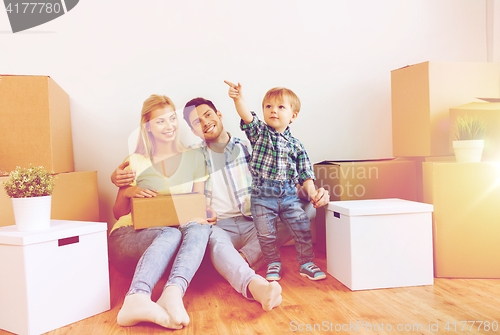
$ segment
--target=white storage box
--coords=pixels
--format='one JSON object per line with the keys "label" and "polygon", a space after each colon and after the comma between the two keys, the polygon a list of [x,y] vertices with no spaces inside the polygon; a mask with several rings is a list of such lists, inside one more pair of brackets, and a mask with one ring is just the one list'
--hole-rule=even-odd
{"label": "white storage box", "polygon": [[49,229],[33,232],[18,232],[15,226],[0,227],[0,328],[17,334],[41,334],[108,310],[110,309],[110,299],[107,248],[107,223],[53,220]]}
{"label": "white storage box", "polygon": [[329,202],[326,221],[327,265],[327,271],[338,280],[352,290],[360,290],[425,285],[432,285],[433,283],[432,205],[398,199],[382,199],[378,200],[358,200]]}

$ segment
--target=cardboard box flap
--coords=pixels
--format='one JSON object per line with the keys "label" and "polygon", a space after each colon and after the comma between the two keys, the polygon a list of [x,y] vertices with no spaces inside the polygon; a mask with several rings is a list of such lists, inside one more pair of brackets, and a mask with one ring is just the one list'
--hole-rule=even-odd
{"label": "cardboard box flap", "polygon": [[328,210],[349,216],[363,216],[376,215],[399,214],[431,212],[433,212],[433,205],[399,199],[393,198],[395,199],[382,199],[360,200],[354,200],[330,202],[328,206]]}
{"label": "cardboard box flap", "polygon": [[337,165],[343,163],[356,163],[373,162],[377,162],[392,161],[397,159],[395,158],[385,158],[381,159],[370,159],[350,160],[326,160],[315,164],[322,165]]}
{"label": "cardboard box flap", "polygon": [[[500,102],[473,102],[461,105],[450,108],[450,113],[454,110],[469,110],[478,111],[482,110],[486,111],[491,110],[495,111],[496,110],[500,110]],[[451,118],[454,115],[450,115]]]}
{"label": "cardboard box flap", "polygon": [[478,98],[480,97],[476,98],[487,102],[494,103],[500,103],[500,98]]}

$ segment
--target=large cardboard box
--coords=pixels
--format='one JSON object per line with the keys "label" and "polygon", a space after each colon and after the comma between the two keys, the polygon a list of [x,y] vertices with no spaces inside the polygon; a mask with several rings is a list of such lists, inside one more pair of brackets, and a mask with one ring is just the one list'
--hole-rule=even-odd
{"label": "large cardboard box", "polygon": [[131,198],[131,212],[133,224],[135,229],[140,229],[152,227],[167,226],[172,226],[186,224],[194,218],[206,218],[206,201],[204,195],[196,193],[190,193],[186,194],[166,195],[160,195],[150,198]]}
{"label": "large cardboard box", "polygon": [[18,166],[28,167],[30,163],[37,166],[44,166],[47,170],[57,172],[74,172],[74,165],[71,122],[69,96],[53,79],[47,76],[22,76],[0,75],[0,144],[0,171],[9,172],[13,170]]}
{"label": "large cardboard box", "polygon": [[424,162],[423,167],[424,189],[424,201],[434,205],[433,223],[434,227],[434,253],[435,273],[436,277],[469,278],[500,278],[500,212],[498,208],[500,201],[500,166],[496,163],[491,162],[469,163],[439,162]]}
{"label": "large cardboard box", "polygon": [[110,290],[109,283],[106,223],[52,220],[49,229],[33,232],[18,232],[14,226],[0,228],[0,267],[2,271],[0,278],[0,328],[16,334],[29,335],[42,334],[92,316],[110,309]]}
{"label": "large cardboard box", "polygon": [[398,159],[407,160],[413,161],[415,163],[416,173],[416,202],[424,202],[423,191],[423,179],[422,164],[425,162],[443,162],[447,161],[452,162],[456,161],[455,155],[449,156],[439,156],[417,157],[398,157]]}
{"label": "large cardboard box", "polygon": [[331,201],[374,199],[390,198],[395,197],[408,200],[415,200],[416,195],[415,164],[410,161],[390,158],[392,159],[345,161],[324,161],[313,165],[313,167],[316,178],[315,183],[317,187],[322,187],[329,191]]}
{"label": "large cardboard box", "polygon": [[485,122],[486,128],[483,153],[482,158],[483,161],[495,160],[496,161],[500,160],[500,103],[482,102],[472,102],[464,105],[454,107],[449,110],[452,129],[450,133],[450,150],[452,150],[452,143],[455,139],[455,124],[458,117],[473,116],[478,116]]}
{"label": "large cardboard box", "polygon": [[397,157],[402,156],[444,156],[453,154],[449,146],[449,134],[450,130],[449,109],[453,107],[473,101],[478,97],[500,97],[500,84],[499,63],[449,62],[424,62],[391,71],[392,121],[393,155]]}
{"label": "large cardboard box", "polygon": [[[99,207],[98,196],[97,171],[87,171],[85,172],[73,172],[56,174],[55,185],[52,196],[51,215],[51,219],[65,220],[88,221],[99,221]],[[5,226],[14,225],[15,223],[11,199],[7,195],[3,188],[3,183],[8,180],[9,176],[4,176],[0,178],[0,226]]]}
{"label": "large cardboard box", "polygon": [[[413,201],[417,201],[416,166],[414,161],[399,159],[384,159],[382,160],[338,161],[324,161],[313,165],[313,167],[316,178],[315,184],[318,188],[322,187],[329,191],[331,201],[397,198]],[[318,251],[326,252],[325,225],[325,219],[326,211],[325,207],[317,208],[317,213],[315,218],[316,230],[316,246]]]}
{"label": "large cardboard box", "polygon": [[432,205],[398,199],[377,199],[375,200],[361,200],[330,202],[328,206],[327,221],[327,271],[351,290],[360,290],[425,285],[433,285],[432,215]]}

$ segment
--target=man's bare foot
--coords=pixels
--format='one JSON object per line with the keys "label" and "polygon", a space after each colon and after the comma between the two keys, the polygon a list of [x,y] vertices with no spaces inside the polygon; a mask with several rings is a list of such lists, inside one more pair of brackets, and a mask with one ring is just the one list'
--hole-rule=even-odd
{"label": "man's bare foot", "polygon": [[269,311],[281,304],[282,298],[281,294],[282,290],[278,282],[269,282],[263,278],[255,277],[257,278],[252,279],[248,287],[250,292],[256,301],[261,302],[262,307],[265,311]]}

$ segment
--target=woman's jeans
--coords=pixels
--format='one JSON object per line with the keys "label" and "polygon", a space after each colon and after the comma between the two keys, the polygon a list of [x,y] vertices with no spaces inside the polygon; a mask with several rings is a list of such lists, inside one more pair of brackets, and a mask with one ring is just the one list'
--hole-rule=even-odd
{"label": "woman's jeans", "polygon": [[313,261],[314,257],[312,242],[312,236],[310,228],[310,221],[299,200],[295,184],[289,181],[277,181],[264,179],[260,179],[252,186],[251,201],[251,209],[253,218],[264,259],[267,264],[280,261],[279,247],[276,242],[277,236],[277,221],[278,217],[289,230],[295,241],[295,246],[297,253],[297,259],[300,265]]}
{"label": "woman's jeans", "polygon": [[169,278],[165,286],[176,285],[181,289],[183,295],[202,261],[211,231],[211,225],[205,224],[201,225],[196,222],[190,222],[177,228],[168,227],[155,227],[136,231],[133,227],[122,227],[113,232],[109,238],[110,248],[110,258],[113,265],[118,271],[129,275],[131,268],[136,262],[135,270],[130,289],[127,295],[135,293],[141,293],[149,295],[169,264],[180,244],[180,248],[175,258]]}

